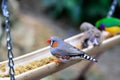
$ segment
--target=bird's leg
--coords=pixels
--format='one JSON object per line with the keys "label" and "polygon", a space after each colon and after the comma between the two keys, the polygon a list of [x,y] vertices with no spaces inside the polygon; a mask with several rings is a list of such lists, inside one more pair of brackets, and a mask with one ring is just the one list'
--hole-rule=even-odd
{"label": "bird's leg", "polygon": [[62,62],[58,59],[56,60],[52,61],[56,63],[56,65],[58,65]]}
{"label": "bird's leg", "polygon": [[62,62],[62,61],[58,59],[62,57],[60,55],[56,53],[57,54],[53,54],[53,56],[56,56],[54,57],[59,58],[53,61],[54,62],[58,65]]}

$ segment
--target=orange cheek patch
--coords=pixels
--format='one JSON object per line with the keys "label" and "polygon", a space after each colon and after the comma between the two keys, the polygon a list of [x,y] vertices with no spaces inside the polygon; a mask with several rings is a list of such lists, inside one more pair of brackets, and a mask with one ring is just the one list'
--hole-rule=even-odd
{"label": "orange cheek patch", "polygon": [[58,42],[54,42],[52,45],[53,48],[57,47],[59,45]]}

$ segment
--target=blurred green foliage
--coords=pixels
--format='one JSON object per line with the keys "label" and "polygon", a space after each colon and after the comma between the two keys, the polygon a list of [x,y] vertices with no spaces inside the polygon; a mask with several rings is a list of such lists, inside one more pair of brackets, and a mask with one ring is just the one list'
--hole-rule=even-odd
{"label": "blurred green foliage", "polygon": [[[66,18],[66,20],[71,21],[70,23],[72,24],[79,25],[81,22],[86,21],[93,23],[94,23],[99,19],[105,17],[106,17],[107,14],[109,10],[112,3],[112,0],[42,0],[42,4],[46,9],[47,11],[48,9],[48,14],[53,17],[53,18],[58,19],[62,17],[62,18]],[[118,0],[119,2],[120,5],[120,0]],[[118,6],[119,8],[120,10],[120,6]]]}

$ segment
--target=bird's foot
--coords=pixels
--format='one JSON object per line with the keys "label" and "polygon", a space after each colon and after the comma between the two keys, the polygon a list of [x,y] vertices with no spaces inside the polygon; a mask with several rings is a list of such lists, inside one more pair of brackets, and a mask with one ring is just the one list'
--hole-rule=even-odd
{"label": "bird's foot", "polygon": [[54,60],[53,62],[57,63],[55,64],[58,65],[62,62],[59,60]]}

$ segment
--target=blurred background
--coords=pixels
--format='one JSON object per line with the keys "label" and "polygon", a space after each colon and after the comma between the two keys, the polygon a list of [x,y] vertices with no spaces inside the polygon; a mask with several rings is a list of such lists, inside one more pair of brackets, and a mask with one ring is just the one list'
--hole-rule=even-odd
{"label": "blurred background", "polygon": [[[94,25],[96,21],[102,18],[107,16],[109,10],[112,2],[112,0],[9,0],[9,9],[11,16],[10,15],[11,27],[11,33],[12,37],[13,47],[14,56],[16,57],[36,50],[44,47],[47,46],[46,41],[50,36],[58,36],[64,39],[65,39],[74,35],[80,33],[79,27],[81,23],[86,21],[91,23]],[[99,58],[99,62],[91,67],[86,74],[84,80],[120,80],[120,67],[119,69],[120,63],[119,54],[120,52],[119,47],[120,49],[120,44],[116,45],[118,46],[113,46],[113,47],[105,51],[103,55]],[[83,64],[88,62],[86,61],[85,61],[81,63],[78,63],[68,68],[42,79],[40,80],[76,80],[79,76],[81,72],[80,68],[84,68]],[[3,21],[4,21],[4,18],[0,9],[0,25],[1,23],[0,30],[0,61],[7,60],[6,39],[5,29]],[[118,0],[118,2],[117,6],[113,15],[115,17],[120,18],[120,0]],[[0,0],[0,4],[1,2],[3,0]]]}

